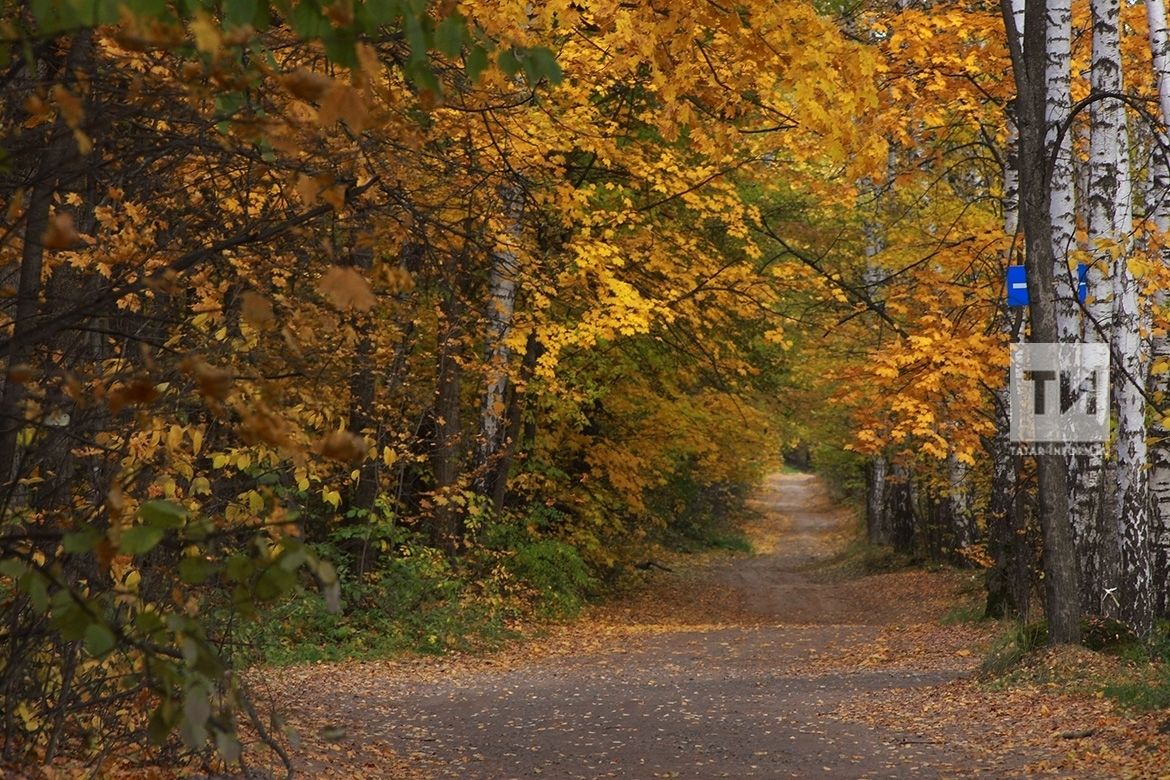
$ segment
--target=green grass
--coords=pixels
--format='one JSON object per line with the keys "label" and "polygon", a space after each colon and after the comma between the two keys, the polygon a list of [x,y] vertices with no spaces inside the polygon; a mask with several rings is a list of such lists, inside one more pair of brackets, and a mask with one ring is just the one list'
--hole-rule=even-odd
{"label": "green grass", "polygon": [[983,663],[982,671],[994,688],[1003,688],[1023,684],[1039,684],[1082,695],[1103,695],[1127,710],[1143,712],[1170,708],[1170,624],[1161,624],[1145,639],[1136,638],[1115,621],[1101,618],[1088,618],[1082,624],[1084,648],[1057,650],[1047,648],[1047,631],[1044,623],[1014,624],[1000,637]]}
{"label": "green grass", "polygon": [[989,621],[982,604],[955,605],[945,613],[939,621],[944,625],[976,624]]}
{"label": "green grass", "polygon": [[1163,668],[1160,678],[1148,679],[1137,682],[1126,682],[1107,685],[1103,688],[1104,694],[1123,708],[1139,712],[1146,712],[1165,709],[1170,709],[1170,672]]}
{"label": "green grass", "polygon": [[738,506],[734,511],[724,513],[698,512],[676,519],[659,533],[658,542],[668,550],[690,554],[713,550],[724,550],[751,554],[754,550],[752,543],[741,527],[750,510]]}
{"label": "green grass", "polygon": [[1103,693],[1124,708],[1141,712],[1165,709],[1170,709],[1170,621],[1160,621],[1146,638],[1139,640],[1128,635],[1117,645],[1115,653],[1133,669],[1134,679],[1119,679],[1104,686]]}
{"label": "green grass", "polygon": [[895,552],[891,547],[871,544],[859,533],[857,537],[826,562],[825,567],[859,575],[879,574],[907,569],[921,563],[913,556]]}
{"label": "green grass", "polygon": [[724,550],[736,552],[753,553],[753,546],[750,540],[742,531],[732,528],[709,528],[694,533],[671,535],[666,538],[663,545],[675,552],[695,553],[707,550]]}
{"label": "green grass", "polygon": [[408,653],[423,654],[441,654],[453,651],[470,651],[491,649],[521,635],[510,629],[500,615],[480,607],[456,604],[435,605],[410,615],[394,615],[368,609],[333,615],[324,610],[315,594],[304,594],[287,602],[265,619],[270,625],[255,636],[251,661],[277,666],[324,661],[384,659]]}
{"label": "green grass", "polygon": [[[359,578],[340,565],[343,608],[339,614],[330,614],[316,591],[301,590],[267,610],[261,620],[240,630],[237,659],[240,664],[287,664],[348,659],[370,660],[410,653],[433,654],[490,650],[519,637],[516,625],[573,617],[596,590],[598,584],[574,547],[550,538],[534,538],[515,525],[485,530],[480,544],[454,562],[441,552],[413,541],[380,556],[374,569]],[[345,558],[336,548],[329,557],[344,562]]]}
{"label": "green grass", "polygon": [[[1045,646],[1047,642],[1047,625],[1041,622],[1027,624],[1016,623],[1002,636],[995,642],[981,667],[981,673],[987,676],[998,678],[1006,678],[1030,654]],[[1010,684],[1010,679],[1001,680]]]}
{"label": "green grass", "polygon": [[436,654],[494,648],[518,635],[508,625],[520,613],[520,605],[474,593],[459,578],[425,577],[411,571],[407,576],[382,573],[376,579],[358,584],[350,579],[343,581],[343,610],[337,614],[329,613],[317,592],[301,590],[270,609],[260,621],[244,630],[244,662],[277,665],[349,659],[362,660],[386,658],[405,653]]}

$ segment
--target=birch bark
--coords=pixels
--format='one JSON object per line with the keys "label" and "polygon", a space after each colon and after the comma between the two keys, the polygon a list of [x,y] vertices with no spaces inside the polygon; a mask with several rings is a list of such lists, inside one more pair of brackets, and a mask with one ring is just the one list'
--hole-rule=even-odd
{"label": "birch bark", "polygon": [[[1138,283],[1129,266],[1132,225],[1132,184],[1129,163],[1129,139],[1124,103],[1107,99],[1093,103],[1090,134],[1090,238],[1095,254],[1093,266],[1102,272],[1111,266],[1111,278],[1100,278],[1101,300],[1094,305],[1107,320],[1101,339],[1110,342],[1114,364],[1112,387],[1117,418],[1115,453],[1115,485],[1108,485],[1099,578],[1102,588],[1117,588],[1117,598],[1102,597],[1102,612],[1115,611],[1137,634],[1147,633],[1152,625],[1152,588],[1150,560],[1146,426],[1143,390],[1148,354],[1140,334],[1141,318],[1138,302]],[[1092,89],[1098,93],[1122,92],[1123,83],[1120,41],[1120,0],[1093,0]]]}
{"label": "birch bark", "polygon": [[[1170,396],[1170,372],[1161,371],[1150,375],[1148,385],[1151,396],[1161,409],[1151,416],[1150,482],[1152,525],[1151,544],[1154,590],[1154,613],[1161,616],[1170,615],[1170,427],[1164,424],[1166,403]],[[1170,231],[1170,166],[1165,151],[1170,140],[1167,130],[1170,126],[1170,34],[1164,0],[1145,0],[1151,51],[1159,102],[1159,118],[1163,126],[1156,129],[1150,160],[1152,182],[1147,200],[1147,217],[1163,241]],[[1170,363],[1170,340],[1165,331],[1153,331],[1151,342],[1151,360],[1153,364]],[[1153,306],[1163,310],[1170,301],[1164,291],[1160,290],[1154,294]],[[1170,265],[1170,249],[1163,249],[1161,260],[1164,265]]]}

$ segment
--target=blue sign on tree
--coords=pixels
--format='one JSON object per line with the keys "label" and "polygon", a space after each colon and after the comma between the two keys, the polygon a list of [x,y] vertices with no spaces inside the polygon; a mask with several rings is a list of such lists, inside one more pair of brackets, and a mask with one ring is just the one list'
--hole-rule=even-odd
{"label": "blue sign on tree", "polygon": [[[1029,305],[1026,271],[1024,265],[1011,265],[1006,267],[1006,279],[1007,301],[1008,307],[1021,307]],[[1077,267],[1077,299],[1082,303],[1086,302],[1088,285],[1087,277],[1089,265],[1080,262]]]}
{"label": "blue sign on tree", "polygon": [[1008,265],[1006,271],[1007,303],[1009,307],[1022,307],[1029,305],[1029,301],[1025,265]]}

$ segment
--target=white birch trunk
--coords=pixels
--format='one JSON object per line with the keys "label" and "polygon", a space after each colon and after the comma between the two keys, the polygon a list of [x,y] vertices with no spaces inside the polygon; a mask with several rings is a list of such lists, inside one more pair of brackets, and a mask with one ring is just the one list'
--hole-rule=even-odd
{"label": "white birch trunk", "polygon": [[962,551],[972,546],[977,539],[977,528],[971,504],[969,468],[952,454],[948,458],[949,489],[948,494],[948,514],[953,524],[953,540],[957,557],[962,560]]}
{"label": "white birch trunk", "polygon": [[[1132,228],[1132,189],[1127,122],[1124,105],[1115,100],[1101,100],[1093,105],[1091,137],[1090,231],[1095,250],[1094,267],[1112,265],[1111,304],[1111,327],[1107,328],[1114,361],[1113,395],[1117,416],[1115,455],[1116,486],[1107,507],[1103,528],[1109,538],[1103,539],[1100,578],[1105,588],[1118,588],[1116,601],[1103,599],[1102,608],[1110,612],[1115,605],[1119,616],[1138,633],[1146,633],[1152,625],[1152,589],[1149,544],[1147,449],[1143,394],[1146,350],[1140,335],[1141,315],[1138,305],[1138,283],[1129,269],[1129,245]],[[1092,88],[1098,92],[1121,92],[1123,87],[1119,32],[1120,0],[1093,0]]]}
{"label": "white birch trunk", "polygon": [[[881,188],[873,181],[863,183],[863,191],[867,191],[871,201],[872,214],[868,215],[864,222],[866,268],[863,274],[863,287],[870,300],[877,301],[881,284],[885,275],[876,258],[885,250],[885,237],[882,217],[885,212]],[[869,468],[869,477],[867,487],[867,526],[869,542],[873,544],[890,544],[889,514],[886,507],[887,481],[889,470],[889,463],[884,453],[879,453],[872,458]],[[896,153],[891,143],[887,158],[887,187],[892,187],[896,161]]]}
{"label": "white birch trunk", "polygon": [[[1088,151],[1090,147],[1090,123],[1085,120],[1086,113],[1082,113],[1074,125],[1071,133],[1074,137],[1074,174],[1076,223],[1081,230],[1078,241],[1079,249],[1087,255],[1091,254],[1089,245],[1087,228],[1089,220],[1088,209],[1090,186],[1090,166],[1088,162]],[[1082,309],[1081,326],[1081,337],[1086,338],[1085,333],[1090,327]],[[1091,286],[1088,294],[1093,295]]]}
{"label": "white birch trunk", "polygon": [[[1150,159],[1151,183],[1147,199],[1147,219],[1164,241],[1170,228],[1170,169],[1164,150],[1170,138],[1165,130],[1170,127],[1170,34],[1163,0],[1145,0],[1151,50],[1159,101],[1161,127],[1155,130]],[[1170,576],[1170,430],[1163,423],[1164,413],[1152,414],[1150,489],[1152,501],[1152,525],[1151,548],[1153,570],[1155,615],[1170,616],[1170,599],[1168,595]],[[1170,397],[1170,373],[1160,372],[1150,376],[1148,386],[1155,403],[1164,410]],[[1155,363],[1170,363],[1170,339],[1164,331],[1153,331],[1151,342],[1151,360]],[[1153,305],[1164,312],[1168,302],[1166,293],[1160,290],[1154,294]],[[1170,264],[1170,249],[1162,252],[1162,264]]]}
{"label": "white birch trunk", "polygon": [[508,227],[507,244],[492,252],[486,318],[487,383],[481,413],[480,466],[490,472],[493,466],[493,460],[502,447],[507,429],[506,411],[507,407],[508,365],[511,352],[506,340],[514,317],[518,263],[515,247],[519,240],[522,200],[522,194],[516,186],[510,186],[501,190]]}
{"label": "white birch trunk", "polygon": [[[1055,154],[1050,189],[1050,212],[1054,261],[1054,276],[1057,299],[1056,312],[1058,340],[1064,342],[1078,341],[1083,331],[1080,305],[1077,299],[1078,286],[1075,268],[1070,265],[1070,254],[1076,247],[1076,181],[1072,148],[1073,135],[1066,131]],[[1069,516],[1082,573],[1083,601],[1092,612],[1098,611],[1097,600],[1088,587],[1093,582],[1094,558],[1097,546],[1095,520],[1102,462],[1101,456],[1090,454],[1069,456]],[[1051,150],[1055,146],[1061,127],[1071,114],[1071,60],[1072,0],[1048,0],[1046,11],[1046,68],[1047,98],[1046,107],[1047,147]]]}
{"label": "white birch trunk", "polygon": [[[1069,254],[1074,247],[1076,226],[1071,133],[1064,133],[1052,172],[1050,210],[1055,261],[1054,275],[1058,299],[1057,312],[1058,337],[1060,341],[1075,341],[1079,333],[1079,306],[1076,300],[1077,285],[1075,269],[1069,267]],[[1048,0],[1046,33],[1047,41],[1046,75],[1047,87],[1046,121],[1047,129],[1047,145],[1050,149],[1055,145],[1060,125],[1068,119],[1071,108],[1071,62],[1072,0]]]}

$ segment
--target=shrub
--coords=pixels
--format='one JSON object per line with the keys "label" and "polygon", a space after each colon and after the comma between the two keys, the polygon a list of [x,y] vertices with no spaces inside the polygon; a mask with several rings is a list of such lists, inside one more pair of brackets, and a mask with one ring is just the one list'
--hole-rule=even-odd
{"label": "shrub", "polygon": [[549,538],[520,546],[507,563],[509,571],[535,591],[538,611],[547,616],[564,617],[573,615],[580,609],[587,594],[596,587],[596,581],[575,547]]}

